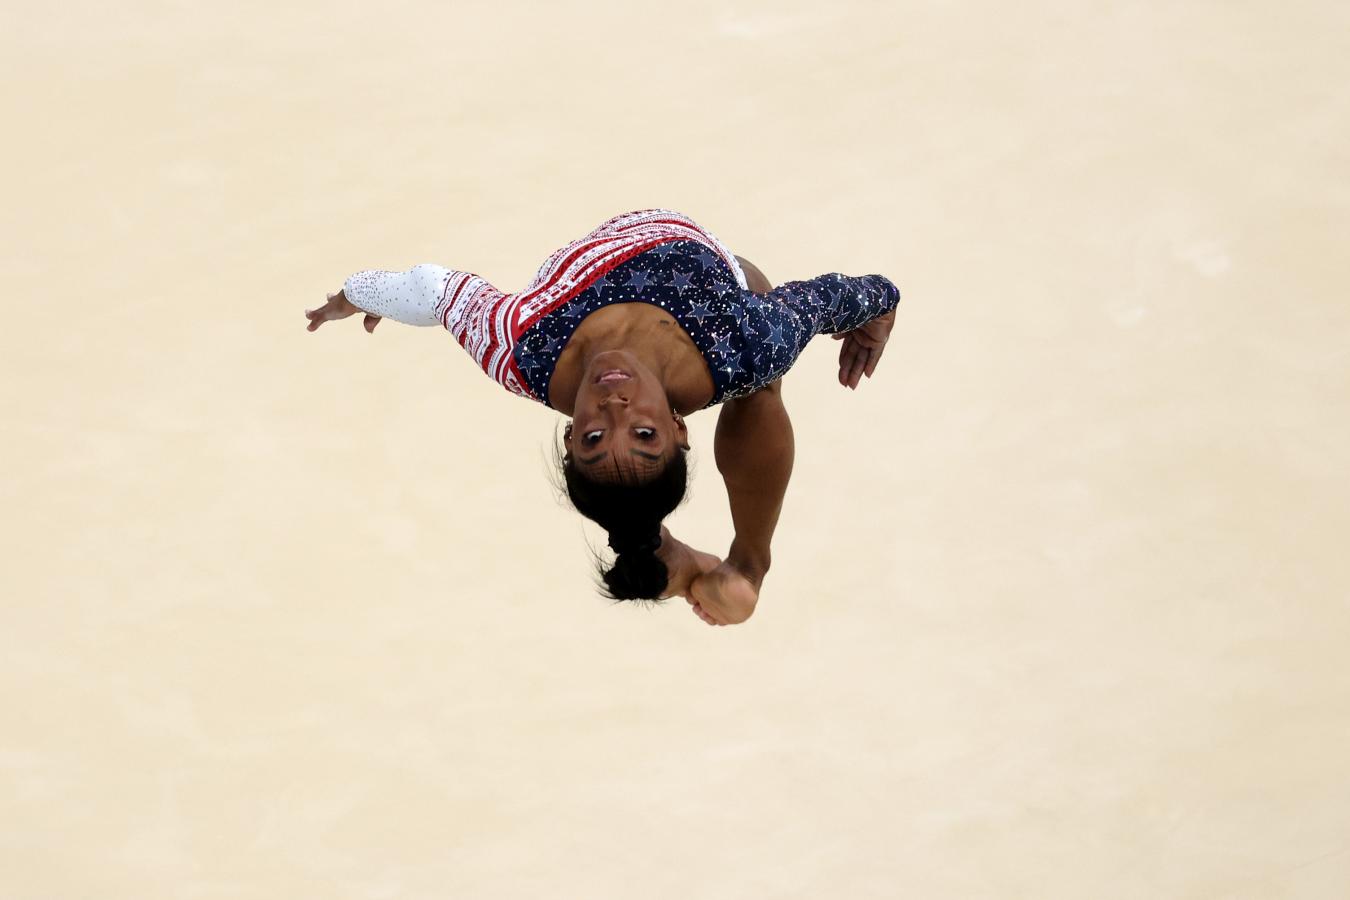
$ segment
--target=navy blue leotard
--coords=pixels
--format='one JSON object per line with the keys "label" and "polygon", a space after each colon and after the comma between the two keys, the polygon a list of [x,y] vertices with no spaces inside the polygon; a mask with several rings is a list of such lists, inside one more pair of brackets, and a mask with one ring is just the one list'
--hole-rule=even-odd
{"label": "navy blue leotard", "polygon": [[420,326],[441,325],[449,331],[487,375],[511,392],[548,405],[548,384],[562,350],[586,316],[612,303],[647,302],[667,310],[693,340],[706,361],[715,389],[710,405],[751,393],[784,375],[815,334],[846,332],[896,308],[900,296],[894,284],[880,275],[851,277],[831,273],[806,281],[789,282],[761,296],[749,291],[735,256],[714,235],[685,215],[672,210],[652,209],[620,214],[550,255],[526,289],[507,295],[476,274],[424,263],[404,272],[364,270],[347,278],[344,288],[346,298],[365,312]]}
{"label": "navy blue leotard", "polygon": [[835,273],[804,281],[788,282],[763,295],[741,288],[735,273],[714,249],[692,240],[663,243],[624,262],[590,284],[567,304],[542,316],[519,339],[514,348],[515,361],[532,395],[547,404],[548,384],[560,353],[586,316],[614,303],[643,302],[665,309],[690,336],[705,359],[714,384],[714,394],[708,406],[751,393],[784,376],[814,335],[847,332],[898,307],[899,291],[889,279],[879,275],[851,277]]}

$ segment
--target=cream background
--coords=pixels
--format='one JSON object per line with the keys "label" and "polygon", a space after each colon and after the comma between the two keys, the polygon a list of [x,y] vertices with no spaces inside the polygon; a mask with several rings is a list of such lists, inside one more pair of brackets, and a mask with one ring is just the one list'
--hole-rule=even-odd
{"label": "cream background", "polygon": [[[1339,898],[1350,895],[1350,485],[1350,272],[1350,13],[1335,3],[687,3],[97,4],[84,1],[0,12],[4,156],[0,526],[0,898]],[[549,252],[619,211],[658,205],[685,210],[778,281],[837,271],[890,274],[905,294],[893,344],[876,378],[851,395],[832,382],[832,342],[809,349],[784,391],[798,431],[798,463],[761,608],[747,626],[709,630],[677,602],[662,610],[610,607],[590,590],[586,532],[546,481],[554,415],[499,391],[444,333],[385,323],[369,337],[353,319],[308,335],[301,313],[355,269],[440,262],[519,288]],[[723,547],[729,528],[705,413],[692,420],[700,473],[673,529],[696,544]]]}

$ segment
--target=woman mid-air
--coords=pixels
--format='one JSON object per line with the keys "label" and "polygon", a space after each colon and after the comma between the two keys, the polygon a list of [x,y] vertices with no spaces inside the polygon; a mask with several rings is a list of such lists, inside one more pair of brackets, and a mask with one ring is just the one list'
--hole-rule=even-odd
{"label": "woman mid-air", "polygon": [[[559,466],[575,509],[605,528],[617,561],[602,575],[609,594],[616,599],[685,597],[701,620],[715,626],[742,622],[752,614],[770,561],[770,544],[792,468],[794,435],[781,398],[781,379],[813,336],[829,332],[841,341],[839,383],[853,389],[874,371],[890,334],[900,293],[880,275],[854,277],[832,274],[773,288],[754,264],[733,255],[711,234],[683,215],[667,210],[647,210],[620,215],[549,257],[526,290],[507,295],[476,275],[423,263],[406,272],[361,271],[323,306],[306,312],[311,332],[325,322],[363,312],[368,333],[385,317],[413,325],[446,327],[489,376],[510,391],[569,415]],[[715,459],[728,493],[735,535],[724,560],[678,542],[661,523],[686,495],[688,435],[683,416],[722,403],[715,438]]]}

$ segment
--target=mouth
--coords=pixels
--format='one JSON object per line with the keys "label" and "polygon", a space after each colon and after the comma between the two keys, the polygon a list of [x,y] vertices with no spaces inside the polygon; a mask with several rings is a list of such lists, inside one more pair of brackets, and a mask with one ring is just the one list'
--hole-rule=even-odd
{"label": "mouth", "polygon": [[631,375],[625,371],[617,369],[612,369],[603,372],[595,378],[594,383],[601,384],[607,384],[631,379]]}

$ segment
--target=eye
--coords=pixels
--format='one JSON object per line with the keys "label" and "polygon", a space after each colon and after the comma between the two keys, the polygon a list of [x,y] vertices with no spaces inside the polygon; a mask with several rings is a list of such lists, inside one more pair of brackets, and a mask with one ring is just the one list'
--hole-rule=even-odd
{"label": "eye", "polygon": [[583,444],[587,446],[591,446],[598,442],[598,441],[603,434],[603,430],[596,430],[588,432],[583,435]]}
{"label": "eye", "polygon": [[649,441],[654,439],[656,435],[654,428],[640,427],[633,430],[638,438],[644,441]]}

